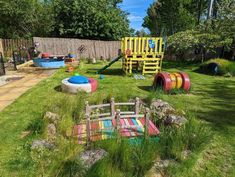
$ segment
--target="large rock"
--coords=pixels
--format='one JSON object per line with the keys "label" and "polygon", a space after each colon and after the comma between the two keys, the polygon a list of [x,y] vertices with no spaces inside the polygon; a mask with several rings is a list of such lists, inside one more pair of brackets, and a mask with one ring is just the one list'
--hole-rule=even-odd
{"label": "large rock", "polygon": [[44,118],[45,119],[46,119],[51,123],[52,123],[56,124],[59,119],[60,119],[59,115],[48,111],[48,112],[45,113]]}
{"label": "large rock", "polygon": [[158,119],[162,120],[162,124],[163,123],[166,125],[175,125],[180,126],[184,124],[188,120],[182,115],[186,114],[184,112],[180,113],[178,112],[168,103],[159,99],[157,100],[155,100],[152,102],[150,107],[152,112],[156,115]]}
{"label": "large rock", "polygon": [[45,140],[37,140],[33,141],[31,148],[32,149],[42,148],[53,149],[54,148],[54,144],[50,143]]}
{"label": "large rock", "polygon": [[49,141],[52,142],[56,139],[56,126],[52,123],[50,123],[47,127],[47,136]]}
{"label": "large rock", "polygon": [[166,102],[159,99],[155,100],[152,102],[150,107],[152,111],[156,114],[159,119],[162,119],[166,118],[167,115],[171,113],[174,113],[175,111],[175,109]]}
{"label": "large rock", "polygon": [[105,150],[101,149],[96,149],[98,150],[88,150],[81,153],[80,156],[79,156],[82,161],[82,162],[87,169],[88,169],[94,164],[98,161],[102,159],[108,154]]}
{"label": "large rock", "polygon": [[163,177],[165,176],[165,172],[166,168],[170,165],[171,161],[172,160],[166,160],[168,159],[164,160],[159,159],[155,161],[153,166],[152,167],[147,173],[145,177]]}
{"label": "large rock", "polygon": [[187,119],[183,116],[171,114],[167,115],[166,114],[166,118],[164,120],[165,125],[170,125],[174,124],[175,125],[180,126],[186,123]]}

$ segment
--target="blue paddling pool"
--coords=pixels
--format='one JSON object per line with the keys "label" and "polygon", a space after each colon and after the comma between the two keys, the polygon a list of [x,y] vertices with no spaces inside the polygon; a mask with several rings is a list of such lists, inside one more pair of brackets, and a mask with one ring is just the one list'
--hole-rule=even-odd
{"label": "blue paddling pool", "polygon": [[62,59],[50,59],[38,58],[33,60],[34,64],[36,67],[49,68],[58,68],[65,67],[65,61]]}

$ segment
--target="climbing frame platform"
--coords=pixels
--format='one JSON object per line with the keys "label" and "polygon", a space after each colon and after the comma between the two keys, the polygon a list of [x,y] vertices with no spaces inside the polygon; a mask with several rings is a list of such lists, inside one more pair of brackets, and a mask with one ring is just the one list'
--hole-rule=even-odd
{"label": "climbing frame platform", "polygon": [[126,37],[122,39],[122,44],[121,49],[124,56],[122,67],[124,72],[127,74],[131,74],[134,70],[143,72],[141,73],[143,74],[153,74],[157,73],[161,71],[162,64],[162,60],[164,55],[164,47],[163,40],[162,38],[140,37]]}

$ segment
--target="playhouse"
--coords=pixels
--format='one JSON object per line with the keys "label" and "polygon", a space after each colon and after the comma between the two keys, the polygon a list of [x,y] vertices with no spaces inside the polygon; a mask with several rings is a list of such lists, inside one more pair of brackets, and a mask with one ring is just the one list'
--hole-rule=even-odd
{"label": "playhouse", "polygon": [[162,64],[162,60],[164,55],[164,48],[163,39],[159,37],[158,38],[152,37],[124,37],[126,38],[122,38],[121,45],[121,53],[118,57],[114,59],[109,63],[105,66],[97,71],[97,73],[102,73],[103,71],[122,58],[122,67],[125,74],[132,74],[133,72],[140,71],[142,75],[147,74],[153,74],[157,73],[161,71]]}
{"label": "playhouse", "polygon": [[153,74],[157,73],[161,71],[162,61],[164,54],[164,48],[163,39],[159,37],[158,38],[152,37],[126,37],[122,39],[121,48],[121,49],[123,56],[123,61],[122,65],[123,71],[127,74],[132,74],[133,70],[140,71],[144,74]]}

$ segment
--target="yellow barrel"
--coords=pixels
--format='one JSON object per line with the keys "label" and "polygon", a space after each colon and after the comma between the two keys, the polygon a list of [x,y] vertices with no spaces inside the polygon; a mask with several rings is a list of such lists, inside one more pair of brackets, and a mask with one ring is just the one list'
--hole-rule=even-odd
{"label": "yellow barrel", "polygon": [[177,89],[181,88],[183,83],[182,76],[178,73],[174,73],[174,74],[176,78],[176,87]]}
{"label": "yellow barrel", "polygon": [[171,83],[171,89],[175,89],[176,87],[176,86],[177,80],[176,82],[177,79],[175,75],[175,74],[170,73]]}

